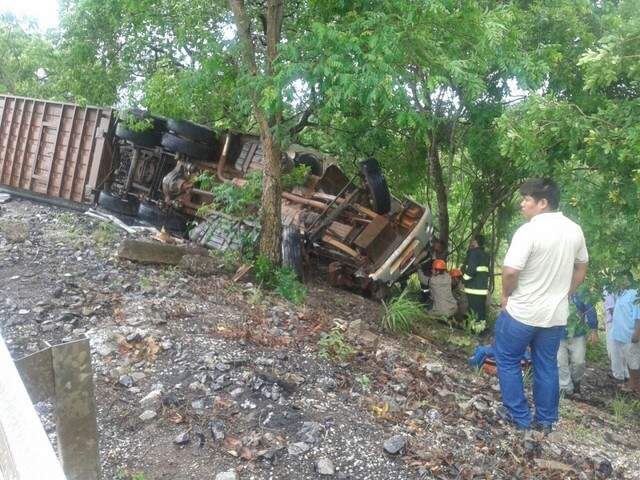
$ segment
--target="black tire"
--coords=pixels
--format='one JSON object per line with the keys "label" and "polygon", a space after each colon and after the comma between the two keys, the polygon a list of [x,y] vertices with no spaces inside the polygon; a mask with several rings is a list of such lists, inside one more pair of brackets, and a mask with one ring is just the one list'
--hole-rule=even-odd
{"label": "black tire", "polygon": [[197,143],[180,137],[171,133],[166,133],[162,135],[161,145],[166,149],[172,152],[186,155],[192,158],[207,161],[214,161],[215,149],[211,146]]}
{"label": "black tire", "polygon": [[187,229],[187,219],[182,215],[170,209],[168,211],[164,211],[154,204],[150,202],[142,202],[139,206],[137,213],[139,219],[144,221],[160,229],[163,227],[167,230],[175,233],[184,234]]}
{"label": "black tire", "polygon": [[100,192],[98,199],[98,205],[105,209],[120,215],[133,216],[137,215],[139,205],[139,201],[136,196],[129,194],[124,198],[116,196],[110,192],[104,190]]}
{"label": "black tire", "polygon": [[375,159],[369,159],[360,163],[360,169],[365,178],[366,185],[369,191],[370,200],[372,208],[377,214],[385,214],[389,212],[391,208],[391,195],[386,180],[378,163]]}
{"label": "black tire", "polygon": [[322,162],[316,157],[311,154],[300,154],[295,157],[293,161],[294,166],[303,165],[310,167],[311,174],[317,176],[321,176],[323,172]]}
{"label": "black tire", "polygon": [[207,127],[183,120],[167,119],[167,129],[178,135],[194,142],[201,143],[207,145],[215,145],[216,141],[215,132]]}
{"label": "black tire", "polygon": [[148,148],[154,148],[160,145],[162,136],[161,133],[153,130],[149,131],[135,131],[131,130],[123,123],[118,123],[115,134],[119,138],[126,140],[137,146]]}
{"label": "black tire", "polygon": [[292,269],[300,280],[303,278],[303,261],[302,248],[303,244],[302,237],[297,227],[288,225],[290,226],[283,226],[282,239],[282,258],[283,266]]}

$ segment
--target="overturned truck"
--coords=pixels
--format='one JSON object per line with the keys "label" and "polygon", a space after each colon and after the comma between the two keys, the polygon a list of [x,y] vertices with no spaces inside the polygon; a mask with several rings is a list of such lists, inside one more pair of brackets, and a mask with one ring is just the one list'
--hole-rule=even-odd
{"label": "overturned truck", "polygon": [[[93,203],[121,215],[180,233],[186,232],[189,222],[197,224],[190,232],[191,240],[219,250],[235,248],[246,238],[256,239],[259,234],[258,224],[214,211],[203,217],[201,207],[212,202],[212,193],[197,186],[196,176],[206,171],[218,182],[231,182],[241,186],[249,172],[263,169],[262,145],[258,136],[230,131],[219,134],[204,126],[187,121],[163,118],[137,109],[118,116],[114,110],[0,95],[0,184],[15,191],[80,203]],[[413,273],[421,262],[428,259],[432,227],[430,210],[409,199],[400,200],[391,195],[380,166],[373,158],[360,163],[357,174],[349,177],[335,164],[313,150],[293,146],[282,156],[283,170],[287,171],[298,165],[307,165],[310,174],[306,182],[282,193],[283,255],[285,263],[302,275],[311,258],[316,258],[333,285],[355,289],[382,298],[391,284]]]}

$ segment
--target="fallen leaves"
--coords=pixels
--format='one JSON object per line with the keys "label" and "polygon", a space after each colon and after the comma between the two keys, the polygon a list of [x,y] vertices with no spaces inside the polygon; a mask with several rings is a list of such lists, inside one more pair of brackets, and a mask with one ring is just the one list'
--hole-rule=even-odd
{"label": "fallen leaves", "polygon": [[144,361],[150,362],[154,361],[161,348],[154,338],[150,336],[144,337],[139,340],[129,341],[122,335],[118,335],[116,339],[119,349],[120,354],[128,357],[135,362]]}

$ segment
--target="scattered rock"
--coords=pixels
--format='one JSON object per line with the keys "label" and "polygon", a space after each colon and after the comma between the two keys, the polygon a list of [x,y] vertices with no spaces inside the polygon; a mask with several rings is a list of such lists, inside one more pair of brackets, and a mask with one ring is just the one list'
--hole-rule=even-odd
{"label": "scattered rock", "polygon": [[229,471],[218,473],[215,478],[215,480],[239,480],[239,476],[235,470],[229,470]]}
{"label": "scattered rock", "polygon": [[161,401],[162,405],[167,406],[176,406],[179,404],[179,400],[177,395],[173,392],[170,392],[163,396],[162,395]]}
{"label": "scattered rock", "polygon": [[333,463],[329,458],[324,457],[317,460],[315,467],[316,471],[319,475],[330,476],[335,475],[335,467]]}
{"label": "scattered rock", "polygon": [[443,368],[442,364],[438,363],[428,363],[424,365],[424,367],[427,372],[434,374],[438,374],[443,372]]}
{"label": "scattered rock", "polygon": [[384,442],[383,447],[386,452],[392,455],[398,454],[405,448],[406,444],[406,438],[402,435],[396,435],[391,437]]}
{"label": "scattered rock", "polygon": [[214,420],[209,422],[209,427],[212,436],[216,441],[220,441],[224,440],[225,436],[225,425],[223,421],[218,420]]}
{"label": "scattered rock", "polygon": [[142,379],[146,378],[146,374],[142,372],[134,372],[130,374],[134,382],[136,383],[142,380]]}
{"label": "scattered rock", "polygon": [[178,263],[177,268],[192,275],[200,277],[205,277],[217,274],[221,271],[221,266],[220,261],[212,257],[207,256],[186,254],[182,256]]}
{"label": "scattered rock", "polygon": [[173,443],[178,445],[182,445],[187,444],[190,440],[189,432],[187,431],[186,431],[179,434],[175,437],[174,438]]}
{"label": "scattered rock", "polygon": [[313,444],[319,443],[321,434],[323,429],[323,426],[317,422],[304,422],[302,428],[298,431],[297,436],[300,440],[306,443]]}
{"label": "scattered rock", "polygon": [[140,405],[144,408],[158,408],[161,403],[161,390],[153,390],[140,400]]}
{"label": "scattered rock", "polygon": [[157,412],[156,412],[152,410],[146,410],[139,416],[140,420],[145,421],[151,420],[157,417]]}
{"label": "scattered rock", "polygon": [[311,447],[312,446],[304,442],[296,442],[288,445],[288,453],[293,456],[296,456],[301,455],[305,453],[310,450]]}
{"label": "scattered rock", "polygon": [[133,386],[134,382],[131,376],[129,375],[122,375],[117,382],[127,388],[129,388]]}

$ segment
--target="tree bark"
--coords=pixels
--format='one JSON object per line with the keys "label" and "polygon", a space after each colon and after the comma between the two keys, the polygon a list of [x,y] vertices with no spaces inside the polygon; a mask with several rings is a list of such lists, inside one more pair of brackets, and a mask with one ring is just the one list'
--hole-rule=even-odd
{"label": "tree bark", "polygon": [[438,207],[438,238],[444,242],[448,247],[449,239],[449,225],[448,202],[447,188],[444,181],[441,162],[440,161],[435,128],[430,133],[429,158],[429,168],[434,184]]}
{"label": "tree bark", "polygon": [[[265,256],[277,265],[281,263],[281,237],[282,233],[281,218],[281,150],[273,133],[273,128],[281,123],[281,114],[269,116],[260,105],[260,92],[253,90],[252,95],[253,111],[259,126],[264,158],[263,183],[261,217],[261,231],[259,247],[260,254]],[[266,9],[266,25],[267,51],[264,75],[269,76],[273,75],[273,63],[277,56],[281,33],[283,17],[283,6],[284,0],[267,0]],[[243,58],[250,74],[257,78],[260,74],[256,60],[256,50],[251,35],[251,28],[243,0],[228,0],[234,15],[240,41],[242,45]]]}

